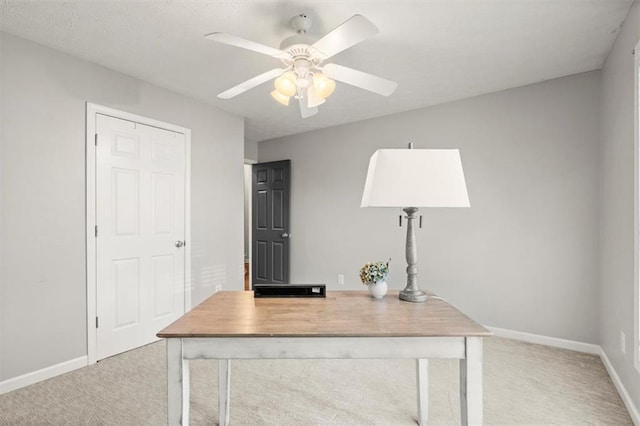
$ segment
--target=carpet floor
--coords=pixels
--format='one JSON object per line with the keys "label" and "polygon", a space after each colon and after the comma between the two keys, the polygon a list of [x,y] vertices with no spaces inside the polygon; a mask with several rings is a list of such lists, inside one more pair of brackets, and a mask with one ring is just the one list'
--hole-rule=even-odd
{"label": "carpet floor", "polygon": [[[243,360],[231,362],[231,425],[416,425],[415,362],[411,360]],[[484,418],[487,425],[632,425],[632,421],[598,356],[493,337],[484,340]],[[0,425],[166,425],[165,342],[157,342],[86,367],[0,396]],[[429,364],[429,423],[433,425],[459,425],[458,362],[453,360],[432,360]],[[217,362],[205,360],[191,361],[191,425],[217,425]]]}

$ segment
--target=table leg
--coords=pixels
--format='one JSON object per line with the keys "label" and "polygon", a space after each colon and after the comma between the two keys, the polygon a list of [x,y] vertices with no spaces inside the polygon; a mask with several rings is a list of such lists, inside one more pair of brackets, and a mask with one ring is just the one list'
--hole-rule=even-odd
{"label": "table leg", "polygon": [[478,337],[465,337],[466,354],[466,358],[460,360],[460,391],[461,413],[461,425],[481,425],[483,421],[482,369],[483,356],[482,351],[482,338]]}
{"label": "table leg", "polygon": [[183,359],[183,352],[182,339],[178,338],[169,338],[167,341],[167,390],[168,394],[167,403],[167,425],[188,425],[189,421],[189,369],[188,360]]}
{"label": "table leg", "polygon": [[219,403],[219,426],[227,426],[229,422],[230,410],[230,359],[220,359],[218,362],[218,371]]}
{"label": "table leg", "polygon": [[417,388],[418,425],[423,426],[428,424],[428,359],[416,359],[416,366]]}

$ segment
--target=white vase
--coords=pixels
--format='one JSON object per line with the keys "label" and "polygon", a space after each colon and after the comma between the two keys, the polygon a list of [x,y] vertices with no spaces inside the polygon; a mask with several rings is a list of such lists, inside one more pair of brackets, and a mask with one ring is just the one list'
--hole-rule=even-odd
{"label": "white vase", "polygon": [[377,283],[374,283],[368,284],[368,288],[370,293],[373,298],[380,299],[384,297],[386,295],[388,288],[387,284],[385,279],[385,281],[381,281]]}

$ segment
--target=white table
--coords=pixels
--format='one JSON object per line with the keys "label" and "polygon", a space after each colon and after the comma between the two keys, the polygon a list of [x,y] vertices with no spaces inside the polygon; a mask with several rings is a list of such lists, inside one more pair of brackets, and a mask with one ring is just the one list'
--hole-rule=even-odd
{"label": "white table", "polygon": [[228,425],[230,416],[230,359],[416,359],[417,404],[419,425],[426,425],[428,417],[428,358],[452,358],[460,360],[460,391],[462,424],[483,424],[482,392],[482,339],[492,333],[444,301],[433,298],[424,303],[412,303],[399,301],[395,292],[380,300],[374,300],[365,292],[329,292],[326,298],[291,298],[253,299],[253,292],[218,292],[158,334],[167,340],[168,425],[189,424],[189,374],[188,363],[190,359],[217,359],[219,366],[219,409],[220,425]]}

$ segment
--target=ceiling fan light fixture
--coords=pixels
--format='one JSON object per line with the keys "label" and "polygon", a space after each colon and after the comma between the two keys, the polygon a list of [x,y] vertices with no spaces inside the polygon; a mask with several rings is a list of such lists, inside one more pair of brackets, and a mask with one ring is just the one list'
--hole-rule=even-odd
{"label": "ceiling fan light fixture", "polygon": [[292,26],[297,34],[284,40],[279,49],[221,32],[208,33],[205,37],[216,42],[260,53],[281,60],[283,66],[269,70],[218,94],[220,99],[230,99],[271,80],[276,88],[270,94],[278,102],[287,106],[292,97],[299,102],[301,118],[307,118],[316,114],[320,105],[335,91],[337,81],[384,96],[390,96],[396,89],[397,83],[362,71],[332,63],[324,63],[330,58],[377,34],[379,29],[366,18],[358,14],[354,15],[343,23],[319,39],[309,36],[308,32],[311,22],[308,16],[303,13],[292,19]]}
{"label": "ceiling fan light fixture", "polygon": [[313,86],[318,97],[325,99],[333,93],[335,89],[335,82],[327,77],[321,73],[315,73],[313,77]]}
{"label": "ceiling fan light fixture", "polygon": [[307,104],[309,108],[317,107],[318,106],[324,103],[325,103],[325,99],[322,98],[318,96],[315,89],[313,85],[310,85],[307,89]]}
{"label": "ceiling fan light fixture", "polygon": [[287,71],[275,80],[274,85],[277,91],[284,96],[288,97],[292,96],[296,93],[297,89],[296,82],[297,78],[295,74],[291,71]]}
{"label": "ceiling fan light fixture", "polygon": [[290,97],[283,94],[277,89],[271,92],[271,95],[275,100],[283,105],[288,106],[289,104]]}
{"label": "ceiling fan light fixture", "polygon": [[296,81],[296,86],[300,88],[305,88],[309,86],[309,81],[305,78],[298,78]]}

